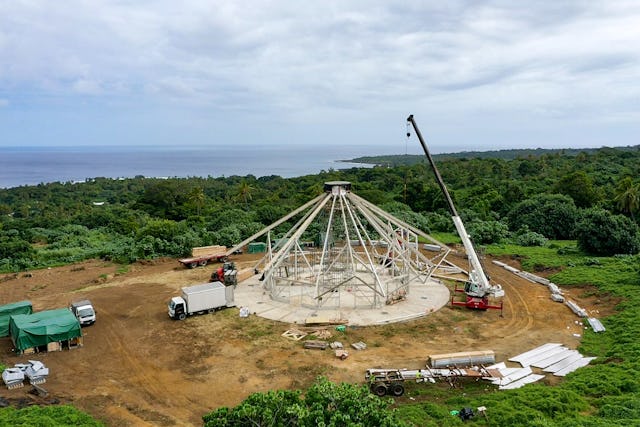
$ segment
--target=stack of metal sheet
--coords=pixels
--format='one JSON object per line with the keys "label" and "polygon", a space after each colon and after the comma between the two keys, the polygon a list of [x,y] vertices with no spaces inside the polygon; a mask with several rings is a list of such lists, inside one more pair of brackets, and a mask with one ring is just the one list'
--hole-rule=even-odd
{"label": "stack of metal sheet", "polygon": [[3,371],[2,376],[4,382],[8,389],[12,389],[16,388],[23,387],[24,376],[24,372],[19,368],[7,368]]}
{"label": "stack of metal sheet", "polygon": [[34,361],[30,360],[29,365],[25,370],[25,375],[29,380],[32,385],[45,383],[47,377],[49,373],[49,369],[42,363],[38,361]]}
{"label": "stack of metal sheet", "polygon": [[564,303],[577,315],[583,318],[588,316],[587,311],[582,308],[578,306],[575,302],[568,300]]}
{"label": "stack of metal sheet", "polygon": [[604,326],[599,319],[595,318],[587,318],[588,322],[592,328],[594,332],[599,333],[597,332],[602,332],[606,331],[605,327]]}
{"label": "stack of metal sheet", "polygon": [[585,366],[591,361],[595,359],[594,357],[584,357],[576,350],[571,350],[559,344],[549,343],[511,358],[508,360],[520,363],[524,367],[532,366],[541,369],[545,372],[551,373],[556,376],[563,376],[581,367]]}

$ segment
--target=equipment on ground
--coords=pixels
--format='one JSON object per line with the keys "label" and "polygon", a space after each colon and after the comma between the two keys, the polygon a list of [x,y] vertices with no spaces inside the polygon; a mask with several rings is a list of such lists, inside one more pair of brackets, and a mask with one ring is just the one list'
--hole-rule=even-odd
{"label": "equipment on ground", "polygon": [[481,366],[470,367],[465,369],[452,367],[444,368],[430,368],[413,370],[403,369],[368,369],[365,374],[365,379],[369,385],[371,392],[381,397],[387,395],[398,397],[404,395],[406,382],[425,383],[435,383],[438,381],[444,381],[454,388],[458,386],[459,381],[464,378],[472,380],[489,380],[502,378],[502,374],[496,369],[492,369]]}
{"label": "equipment on ground", "polygon": [[85,326],[92,325],[96,320],[96,312],[93,307],[92,304],[89,300],[82,300],[80,301],[72,302],[69,308],[79,321],[81,326]]}
{"label": "equipment on ground", "polygon": [[226,286],[222,283],[218,281],[182,288],[182,296],[173,297],[168,304],[168,315],[172,318],[182,320],[191,315],[196,314],[212,313],[219,309],[235,306],[234,299],[234,286]]}
{"label": "equipment on ground", "polygon": [[223,262],[227,260],[229,256],[224,253],[219,253],[215,254],[208,254],[187,258],[179,259],[178,261],[185,266],[189,268],[193,268],[205,266],[211,262]]}
{"label": "equipment on ground", "polygon": [[[498,297],[504,297],[504,291],[500,285],[491,285],[488,278],[485,274],[481,263],[463,224],[462,220],[458,214],[451,197],[418,128],[412,114],[406,119],[413,127],[426,156],[431,166],[437,181],[446,199],[456,229],[461,239],[467,255],[469,259],[471,267],[469,274],[469,279],[465,284],[464,289],[455,289],[456,292],[462,292],[466,294],[466,302],[461,302],[452,300],[451,305],[464,306],[468,308],[484,310],[489,309],[498,309],[502,310],[502,303],[499,305],[493,305],[489,303],[489,296]],[[410,136],[409,131],[406,136]]]}
{"label": "equipment on ground", "polygon": [[210,278],[210,282],[220,281],[227,286],[233,286],[237,285],[237,270],[234,262],[228,261],[221,266],[215,269],[212,273]]}

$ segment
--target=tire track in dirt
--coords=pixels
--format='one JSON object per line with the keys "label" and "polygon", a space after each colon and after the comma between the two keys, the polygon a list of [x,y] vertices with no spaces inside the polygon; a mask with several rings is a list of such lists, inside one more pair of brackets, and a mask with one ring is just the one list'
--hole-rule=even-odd
{"label": "tire track in dirt", "polygon": [[[144,391],[145,396],[141,396],[136,393],[128,399],[126,403],[132,403],[143,408],[147,419],[152,412],[158,414],[160,419],[154,420],[152,426],[159,422],[163,425],[176,425],[179,419],[186,419],[194,413],[185,410],[191,406],[189,399],[185,399],[181,394],[175,393],[168,397],[166,383],[158,379],[159,372],[151,370],[150,365],[145,365],[142,358],[133,355],[131,349],[136,343],[127,344],[123,341],[119,332],[127,327],[125,323],[107,310],[103,308],[100,312],[103,322],[107,324],[106,332],[103,337],[111,350],[112,357],[120,360],[129,368],[125,370],[131,373],[130,377],[122,380],[133,383],[130,389],[139,392]],[[160,400],[167,413],[158,412],[158,405],[150,406],[145,402],[152,402],[156,403]],[[176,377],[176,386],[180,382]],[[145,421],[140,419],[141,423]]]}
{"label": "tire track in dirt", "polygon": [[[495,322],[493,326],[492,335],[499,335],[504,339],[509,339],[521,335],[534,328],[535,324],[534,313],[528,302],[527,297],[517,288],[528,285],[531,283],[491,263],[491,259],[486,259],[484,267],[485,271],[492,279],[492,283],[501,285],[505,292],[505,297],[503,297],[503,322]],[[468,260],[459,255],[450,256],[449,260],[463,269],[467,268]]]}
{"label": "tire track in dirt", "polygon": [[[502,285],[505,290],[505,297],[504,306],[506,306],[509,312],[507,316],[508,322],[501,328],[505,331],[511,331],[510,334],[503,336],[504,339],[509,339],[522,334],[527,331],[532,329],[535,323],[533,313],[526,299],[518,289],[519,282],[521,279],[514,275],[512,278],[507,279]],[[507,277],[500,275],[503,280]]]}

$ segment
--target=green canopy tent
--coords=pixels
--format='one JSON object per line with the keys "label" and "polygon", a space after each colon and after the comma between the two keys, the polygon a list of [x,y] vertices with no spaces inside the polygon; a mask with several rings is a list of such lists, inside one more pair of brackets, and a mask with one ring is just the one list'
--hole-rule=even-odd
{"label": "green canopy tent", "polygon": [[32,309],[32,305],[30,301],[20,301],[0,306],[0,337],[5,337],[9,336],[9,325],[11,315],[26,314],[31,314],[33,310]]}
{"label": "green canopy tent", "polygon": [[67,309],[57,309],[39,312],[31,314],[23,314],[11,316],[9,327],[12,340],[17,351],[24,352],[26,349],[44,346],[52,342],[57,342],[68,341],[82,336],[81,327],[77,318]]}

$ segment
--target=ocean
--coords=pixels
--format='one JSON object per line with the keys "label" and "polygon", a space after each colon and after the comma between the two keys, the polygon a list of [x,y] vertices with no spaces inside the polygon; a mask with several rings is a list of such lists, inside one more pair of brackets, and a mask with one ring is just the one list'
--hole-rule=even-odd
{"label": "ocean", "polygon": [[347,146],[313,146],[291,145],[287,146],[223,146],[201,147],[122,147],[0,147],[0,188],[6,188],[55,182],[78,182],[97,177],[113,178],[154,177],[221,177],[253,175],[257,177],[275,175],[286,178],[318,173],[323,170],[370,166],[338,161],[363,156],[404,153],[404,147],[378,147],[374,149],[361,145]]}

